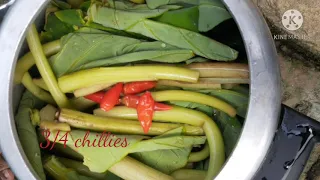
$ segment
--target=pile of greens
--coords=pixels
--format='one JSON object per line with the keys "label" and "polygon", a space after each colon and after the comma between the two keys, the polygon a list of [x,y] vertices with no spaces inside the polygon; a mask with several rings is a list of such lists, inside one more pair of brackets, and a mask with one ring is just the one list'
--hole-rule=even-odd
{"label": "pile of greens", "polygon": [[[30,52],[21,57],[17,64],[14,79],[15,84],[22,83],[27,90],[23,95],[15,118],[21,143],[32,167],[41,179],[66,179],[81,180],[90,179],[131,180],[212,179],[218,174],[226,159],[231,153],[240,135],[243,121],[246,115],[249,94],[248,90],[249,72],[247,64],[239,63],[238,51],[209,37],[219,25],[233,17],[219,0],[93,0],[72,0],[66,1],[52,0],[46,9],[44,26],[40,34],[33,24],[28,30],[27,37]],[[156,82],[156,86],[148,90],[155,102],[161,102],[171,109],[153,112],[153,122],[147,134],[141,127],[136,109],[120,103],[108,111],[101,109],[94,100],[87,97],[96,93],[108,93],[116,83],[144,82],[147,81]],[[85,136],[90,131],[88,139],[92,141],[103,132],[112,132],[114,138],[124,138],[129,142],[127,147],[75,147],[76,140]],[[38,144],[57,142],[53,148],[41,149]],[[65,148],[62,141],[58,141],[68,132],[68,140]],[[43,130],[49,130],[51,134],[44,138]]]}

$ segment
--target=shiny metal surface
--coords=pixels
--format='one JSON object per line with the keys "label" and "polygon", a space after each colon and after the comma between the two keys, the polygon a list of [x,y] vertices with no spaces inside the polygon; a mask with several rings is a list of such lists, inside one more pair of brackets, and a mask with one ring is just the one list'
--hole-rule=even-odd
{"label": "shiny metal surface", "polygon": [[[223,0],[233,15],[238,24],[244,40],[250,65],[251,87],[250,91],[251,93],[248,113],[241,137],[232,155],[220,173],[216,178],[218,180],[247,180],[251,179],[262,163],[273,138],[278,122],[280,110],[280,74],[278,65],[276,52],[270,32],[264,20],[250,0]],[[0,140],[0,147],[7,147],[2,149],[3,153],[14,172],[19,179],[37,179],[37,177],[27,161],[19,142],[14,123],[12,104],[13,87],[12,83],[14,67],[21,46],[24,40],[27,27],[39,13],[49,0],[18,0],[9,11],[0,29],[0,54],[1,58],[0,65],[0,81],[1,85],[0,92],[0,113],[2,116],[0,130],[1,135]]]}

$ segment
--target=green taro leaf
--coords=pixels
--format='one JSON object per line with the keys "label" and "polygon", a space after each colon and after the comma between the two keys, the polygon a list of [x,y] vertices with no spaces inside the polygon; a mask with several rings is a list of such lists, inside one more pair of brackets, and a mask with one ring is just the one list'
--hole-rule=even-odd
{"label": "green taro leaf", "polygon": [[192,50],[196,54],[205,57],[209,59],[226,61],[235,60],[238,55],[237,51],[229,47],[202,35],[191,31],[175,27],[170,25],[157,22],[146,19],[149,18],[156,17],[156,15],[161,15],[162,13],[155,14],[143,13],[140,10],[137,14],[130,12],[124,12],[120,14],[121,10],[114,12],[114,9],[102,7],[98,8],[96,4],[95,4],[90,7],[91,14],[91,18],[93,22],[101,24],[107,27],[114,28],[121,30],[125,30],[131,32],[138,33],[151,38],[157,40],[182,48]]}
{"label": "green taro leaf", "polygon": [[198,29],[200,32],[206,32],[212,29],[222,22],[231,18],[233,18],[232,17],[221,2],[220,0],[209,0],[203,1],[200,0],[200,5],[198,6],[199,10],[199,14]]}
{"label": "green taro leaf", "polygon": [[85,22],[83,18],[83,14],[81,10],[69,9],[71,10],[64,10],[55,12],[56,17],[61,21],[63,22],[71,25],[82,26],[86,23]]}
{"label": "green taro leaf", "polygon": [[47,21],[44,27],[45,32],[43,33],[41,38],[42,38],[44,42],[51,41],[59,39],[63,36],[74,31],[74,29],[72,25],[62,22],[54,13],[50,13],[47,17]]}
{"label": "green taro leaf", "polygon": [[233,118],[227,115],[226,113],[218,111],[216,116],[215,116],[222,133],[224,141],[225,146],[226,156],[229,156],[232,152],[240,136],[242,129],[242,127],[240,123],[236,117]]}
{"label": "green taro leaf", "polygon": [[[182,168],[186,165],[193,145],[200,143],[202,145],[205,141],[205,137],[200,139],[198,137],[198,142],[192,143],[192,141],[187,142],[187,144],[179,142],[175,145],[175,140],[173,141],[165,138],[173,138],[181,136],[184,130],[183,126],[167,132],[162,135],[154,137],[154,138],[146,141],[154,141],[157,143],[155,144],[143,144],[149,148],[153,148],[158,146],[164,144],[168,145],[168,143],[172,145],[169,146],[178,146],[182,148],[167,149],[150,151],[140,152],[135,153],[131,154],[133,157],[147,165],[164,173],[169,174],[174,171],[178,169]],[[162,140],[160,141],[156,141],[157,140]],[[192,137],[195,138],[197,137]]]}
{"label": "green taro leaf", "polygon": [[53,5],[59,8],[60,9],[64,10],[65,9],[71,9],[71,5],[63,1],[57,0],[52,0],[51,3]]}
{"label": "green taro leaf", "polygon": [[22,146],[24,152],[32,167],[37,174],[40,178],[41,180],[45,180],[46,178],[43,167],[42,162],[41,154],[39,144],[37,133],[34,126],[32,125],[30,115],[30,111],[35,108],[39,109],[43,107],[44,103],[27,90],[26,92],[24,92],[18,108],[17,114],[15,116],[15,121],[18,134],[20,142]]}
{"label": "green taro leaf", "polygon": [[[116,9],[105,7],[100,7],[96,4],[92,4],[90,8],[90,14],[92,21],[104,25],[104,26],[122,30],[127,29],[123,27],[129,27],[134,25],[140,21],[141,21],[148,18],[153,18],[161,15],[165,12],[169,10],[167,9],[153,9],[155,10],[147,9],[134,9],[126,10]],[[105,23],[100,23],[102,21]]]}
{"label": "green taro leaf", "polygon": [[[187,60],[195,55],[189,50],[180,49],[171,45],[159,41],[147,42],[140,40],[111,34],[97,30],[94,30],[102,33],[72,33],[62,38],[62,48],[59,53],[50,58],[50,62],[55,74],[59,77],[67,73],[82,69],[119,64],[143,60],[147,60],[161,62],[179,62]],[[81,31],[91,31],[87,28]]]}
{"label": "green taro leaf", "polygon": [[198,25],[199,11],[197,6],[195,6],[193,7],[180,9],[166,12],[162,15],[154,19],[156,21],[168,24],[173,26],[178,27],[192,31],[197,32],[198,32]]}
{"label": "green taro leaf", "polygon": [[149,166],[164,173],[169,174],[176,170],[182,168],[187,164],[190,153],[192,148],[179,148],[181,149],[169,150],[159,150],[147,152],[143,152],[131,154],[133,155],[131,156]]}
{"label": "green taro leaf", "polygon": [[89,0],[90,1],[85,1],[81,4],[79,8],[84,12],[87,12],[91,4],[91,1]]}

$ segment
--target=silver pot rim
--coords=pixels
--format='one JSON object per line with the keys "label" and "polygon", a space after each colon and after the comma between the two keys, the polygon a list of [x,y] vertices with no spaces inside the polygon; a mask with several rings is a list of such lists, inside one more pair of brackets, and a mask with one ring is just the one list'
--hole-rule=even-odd
{"label": "silver pot rim", "polygon": [[[266,155],[271,144],[278,124],[281,104],[280,73],[277,54],[271,34],[263,17],[251,0],[223,0],[226,6],[230,11],[238,25],[244,41],[249,62],[250,72],[250,98],[247,115],[241,136],[236,147],[230,157],[221,171],[215,179],[220,180],[241,180],[252,179],[257,171],[260,167]],[[0,55],[1,59],[0,64],[1,69],[0,74],[1,89],[0,87],[0,113],[2,116],[0,130],[0,146],[3,147],[2,151],[5,158],[15,174],[20,179],[39,179],[26,157],[19,141],[14,120],[14,112],[12,108],[13,84],[13,73],[20,49],[24,41],[27,28],[34,20],[40,12],[47,4],[49,0],[23,0],[15,2],[9,10],[0,28]]]}

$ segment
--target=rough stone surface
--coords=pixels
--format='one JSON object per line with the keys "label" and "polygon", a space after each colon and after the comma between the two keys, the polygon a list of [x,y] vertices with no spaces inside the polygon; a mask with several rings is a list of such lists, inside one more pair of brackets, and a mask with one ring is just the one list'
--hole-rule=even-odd
{"label": "rough stone surface", "polygon": [[293,108],[298,111],[310,117],[320,121],[320,72],[305,65],[298,60],[287,56],[283,55],[283,53],[279,52],[279,61],[281,70],[282,84],[282,102],[288,106]]}
{"label": "rough stone surface", "polygon": [[[278,51],[280,68],[281,69],[282,89],[282,102],[288,106],[293,108],[298,111],[308,116],[313,118],[318,121],[320,121],[320,71],[313,67],[308,66],[295,56],[287,52],[291,50],[281,43],[277,43],[277,47]],[[310,157],[305,169],[300,178],[300,180],[320,180],[320,145],[317,145],[314,150]]]}
{"label": "rough stone surface", "polygon": [[[264,15],[268,23],[276,41],[280,41],[294,51],[293,53],[297,54],[303,58],[309,65],[314,66],[320,69],[320,5],[319,0],[258,0],[252,0],[259,8]],[[285,12],[291,9],[295,9],[301,12],[303,16],[304,21],[300,29],[293,31],[287,30],[282,24],[282,17]],[[278,39],[281,34],[284,39]]]}

